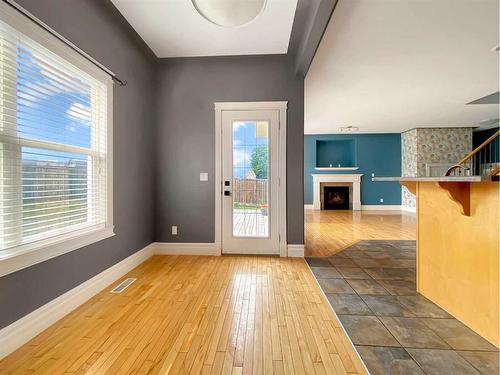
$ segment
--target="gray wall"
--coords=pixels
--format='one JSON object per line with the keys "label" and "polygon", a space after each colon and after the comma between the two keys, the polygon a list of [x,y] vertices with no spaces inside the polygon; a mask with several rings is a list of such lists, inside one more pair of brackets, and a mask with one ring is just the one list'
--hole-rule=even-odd
{"label": "gray wall", "polygon": [[338,0],[299,0],[297,4],[297,9],[291,35],[288,53],[294,57],[296,73],[305,76],[312,62]]}
{"label": "gray wall", "polygon": [[151,53],[109,2],[101,0],[17,0],[19,4],[27,9],[88,53],[128,81],[127,87],[115,86],[114,95],[114,211],[115,233],[114,237],[0,278],[0,328],[9,324],[137,251],[154,240],[154,167],[153,140],[154,76],[155,62]]}
{"label": "gray wall", "polygon": [[[160,65],[151,51],[108,0],[17,0],[18,3],[127,81],[127,87],[114,86],[114,219],[116,236],[0,278],[0,328],[4,327],[92,277],[154,241],[197,242],[212,242],[214,238],[214,183],[199,183],[199,172],[208,171],[212,182],[214,174],[214,101],[255,101],[288,100],[288,161],[287,165],[288,181],[288,243],[303,244],[303,78],[295,76],[295,54],[264,56],[175,59],[163,60]],[[170,225],[179,225],[179,236],[170,236]],[[302,22],[300,17],[294,22],[294,28]]]}
{"label": "gray wall", "polygon": [[[215,156],[214,111],[214,102],[235,101],[259,101],[288,100],[287,154],[287,195],[288,243],[303,244],[303,78],[295,75],[295,64],[291,57],[283,55],[163,59],[158,72],[158,117],[156,138],[157,158],[156,240],[170,242],[214,242],[214,160]],[[199,172],[209,172],[210,182],[199,182]],[[171,225],[178,225],[178,236],[171,236]]]}

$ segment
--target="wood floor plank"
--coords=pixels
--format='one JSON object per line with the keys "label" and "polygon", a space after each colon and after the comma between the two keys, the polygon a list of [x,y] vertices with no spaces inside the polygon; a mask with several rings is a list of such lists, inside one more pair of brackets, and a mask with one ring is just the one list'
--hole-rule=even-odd
{"label": "wood floor plank", "polygon": [[319,210],[305,209],[305,256],[331,256],[361,240],[416,240],[416,219],[415,214],[397,211],[361,211]]}
{"label": "wood floor plank", "polygon": [[0,374],[267,374],[324,374],[365,373],[363,367],[354,361],[355,352],[342,330],[303,260],[272,257],[247,256],[200,257],[190,256],[154,256],[125,276],[138,279],[121,294],[110,294],[109,287],[0,362]]}

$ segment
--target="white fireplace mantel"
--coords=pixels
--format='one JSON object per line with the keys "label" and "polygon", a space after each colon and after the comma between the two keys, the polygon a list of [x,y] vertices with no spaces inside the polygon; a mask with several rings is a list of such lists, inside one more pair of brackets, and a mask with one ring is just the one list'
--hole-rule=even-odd
{"label": "white fireplace mantel", "polygon": [[360,187],[361,178],[364,174],[312,174],[313,180],[313,209],[321,209],[321,183],[352,183],[353,191],[352,206],[353,210],[361,210]]}

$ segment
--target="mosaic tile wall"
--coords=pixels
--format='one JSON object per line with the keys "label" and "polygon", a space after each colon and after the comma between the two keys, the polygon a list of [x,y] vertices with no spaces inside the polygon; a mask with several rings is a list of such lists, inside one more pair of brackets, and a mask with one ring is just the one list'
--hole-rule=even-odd
{"label": "mosaic tile wall", "polygon": [[418,160],[417,167],[417,176],[426,176],[426,163],[448,163],[453,164],[457,162],[472,151],[472,128],[433,128],[431,129],[417,129],[417,156]]}
{"label": "mosaic tile wall", "polygon": [[[402,153],[402,176],[410,177],[417,176],[426,176],[426,165],[429,163],[455,163],[472,151],[472,128],[418,128],[402,133],[401,137]],[[415,196],[409,192],[406,188],[402,188],[402,205],[413,209],[416,205]]]}
{"label": "mosaic tile wall", "polygon": [[[413,129],[408,131],[401,134],[402,158],[402,177],[417,177],[417,129]],[[402,187],[402,206],[409,208],[416,208],[416,198],[406,187]]]}

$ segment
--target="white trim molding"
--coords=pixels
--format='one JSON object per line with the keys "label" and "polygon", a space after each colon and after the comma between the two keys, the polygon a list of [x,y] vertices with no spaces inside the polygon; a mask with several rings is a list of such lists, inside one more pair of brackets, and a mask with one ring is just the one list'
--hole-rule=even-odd
{"label": "white trim molding", "polygon": [[302,257],[303,259],[305,252],[305,248],[304,244],[289,244],[288,243],[287,248],[288,257]]}
{"label": "white trim molding", "polygon": [[416,207],[412,207],[404,205],[402,207],[402,211],[410,213],[416,213]]}
{"label": "white trim molding", "polygon": [[314,209],[314,205],[312,204],[304,204],[304,210],[312,210]]}
{"label": "white trim molding", "polygon": [[221,255],[220,249],[217,247],[216,243],[174,243],[160,242],[156,242],[151,244],[153,248],[156,255],[198,255],[202,256],[204,255],[217,256]]}
{"label": "white trim molding", "polygon": [[6,327],[0,330],[0,359],[12,352],[62,318],[113,283],[149,258],[154,254],[153,243],[147,246],[88,280],[56,298],[25,316]]}
{"label": "white trim molding", "polygon": [[313,209],[321,209],[321,183],[351,183],[353,188],[352,207],[353,210],[361,210],[360,188],[361,178],[364,174],[312,174],[313,180]]}
{"label": "white trim molding", "polygon": [[400,211],[402,210],[402,206],[400,205],[362,205],[361,208],[361,210],[367,211],[371,210],[384,211]]}
{"label": "white trim molding", "polygon": [[275,110],[279,111],[279,161],[278,165],[279,173],[278,215],[279,239],[279,248],[280,256],[284,257],[288,256],[287,240],[287,212],[286,208],[287,200],[286,187],[287,183],[286,166],[286,149],[287,111],[288,101],[270,101],[268,102],[214,102],[215,114],[215,176],[214,180],[215,186],[215,248],[218,256],[222,254],[222,148],[222,111],[228,111]]}
{"label": "white trim molding", "polygon": [[84,231],[79,235],[75,237],[75,233],[70,233],[67,240],[62,241],[63,236],[59,236],[56,240],[48,239],[44,241],[40,241],[39,245],[35,248],[28,248],[24,251],[20,251],[9,254],[0,255],[0,277],[20,270],[32,266],[36,264],[53,258],[114,236],[113,228],[106,228],[99,230]]}

